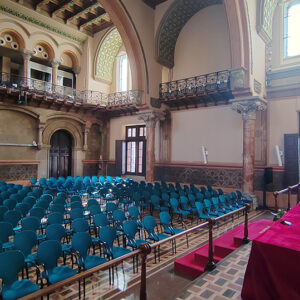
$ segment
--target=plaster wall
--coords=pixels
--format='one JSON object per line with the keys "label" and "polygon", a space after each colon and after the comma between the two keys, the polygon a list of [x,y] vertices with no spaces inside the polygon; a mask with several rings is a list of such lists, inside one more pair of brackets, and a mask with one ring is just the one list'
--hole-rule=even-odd
{"label": "plaster wall", "polygon": [[221,106],[219,107],[210,107],[185,111],[172,112],[171,147],[171,161],[188,162],[203,162],[201,150],[201,146],[204,146],[208,152],[208,163],[242,163],[243,141],[243,125],[241,116],[232,110],[230,106]]}
{"label": "plaster wall", "polygon": [[231,68],[231,60],[229,36],[228,26],[225,9],[223,5],[214,5],[201,10],[191,18],[183,28],[178,37],[175,50],[175,55],[173,73],[173,80],[183,79],[188,77],[210,73],[216,71],[220,71]]}
{"label": "plaster wall", "polygon": [[298,125],[299,119],[298,115],[300,110],[300,97],[295,97],[291,98],[273,99],[268,102],[268,159],[268,163],[276,165],[278,164],[275,150],[275,146],[279,145],[280,150],[284,151],[284,134],[295,134],[299,132],[299,128]]}

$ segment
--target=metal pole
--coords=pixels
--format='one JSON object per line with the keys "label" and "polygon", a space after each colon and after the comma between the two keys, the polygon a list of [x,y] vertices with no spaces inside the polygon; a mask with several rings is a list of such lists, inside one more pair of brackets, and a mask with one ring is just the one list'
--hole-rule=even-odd
{"label": "metal pole", "polygon": [[216,268],[213,258],[213,225],[215,224],[215,220],[212,218],[211,218],[208,220],[209,224],[209,245],[208,258],[208,262],[205,268],[205,271],[211,271]]}
{"label": "metal pole", "polygon": [[291,187],[288,187],[288,209],[286,210],[290,210],[290,205],[291,191]]}
{"label": "metal pole", "polygon": [[278,205],[277,200],[278,194],[279,193],[275,192],[272,194],[274,195],[275,203],[275,213],[279,212],[278,211]]}
{"label": "metal pole", "polygon": [[147,255],[151,253],[151,246],[147,243],[145,243],[141,245],[140,244],[139,249],[142,251],[141,256],[141,275],[140,294],[140,300],[147,300],[146,281],[146,263]]}
{"label": "metal pole", "polygon": [[248,214],[250,209],[250,205],[249,204],[245,204],[245,218],[244,233],[244,237],[242,241],[244,245],[245,244],[246,244],[250,242],[249,238],[248,237]]}

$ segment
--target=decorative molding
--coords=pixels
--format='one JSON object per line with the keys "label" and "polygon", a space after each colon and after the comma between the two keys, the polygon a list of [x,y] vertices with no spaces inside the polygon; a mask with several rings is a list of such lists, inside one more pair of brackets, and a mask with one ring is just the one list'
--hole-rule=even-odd
{"label": "decorative molding", "polygon": [[180,32],[184,26],[188,21],[191,17],[201,10],[209,6],[218,4],[222,4],[222,0],[188,0],[190,1],[175,0],[171,5],[165,14],[160,23],[159,27],[157,31],[156,40],[156,58],[159,63],[171,69],[174,65],[174,55],[176,42]]}
{"label": "decorative molding", "polygon": [[15,16],[31,23],[49,30],[53,32],[63,36],[71,39],[75,41],[80,43],[84,43],[85,41],[85,39],[80,38],[55,27],[44,22],[31,17],[19,12],[15,10],[2,5],[0,5],[0,11],[2,11],[11,15]]}
{"label": "decorative molding", "polygon": [[36,165],[40,164],[40,161],[34,160],[0,160],[0,165]]}
{"label": "decorative molding", "polygon": [[162,120],[166,119],[165,118],[166,113],[162,111],[153,111],[149,110],[147,111],[137,112],[138,119],[144,121],[146,125],[146,128],[154,128],[156,125],[157,121]]}
{"label": "decorative molding", "polygon": [[229,100],[232,105],[232,109],[236,111],[242,115],[243,120],[250,120],[256,119],[256,112],[259,111],[263,111],[267,109],[266,101],[261,99],[257,97],[248,97],[250,98],[239,99]]}
{"label": "decorative molding", "polygon": [[160,99],[155,98],[151,97],[150,99],[150,103],[152,107],[159,109],[161,108],[161,103]]}
{"label": "decorative molding", "polygon": [[254,79],[254,91],[259,94],[261,93],[262,87],[261,83]]}

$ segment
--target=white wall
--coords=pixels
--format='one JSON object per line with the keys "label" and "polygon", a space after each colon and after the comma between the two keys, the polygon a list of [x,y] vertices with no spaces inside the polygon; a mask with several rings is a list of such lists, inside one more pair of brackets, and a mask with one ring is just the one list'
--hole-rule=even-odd
{"label": "white wall", "polygon": [[231,65],[230,43],[228,26],[225,8],[223,5],[214,5],[201,10],[191,18],[183,28],[178,37],[175,50],[175,55],[173,73],[173,79],[175,80],[222,70],[230,69]]}
{"label": "white wall", "polygon": [[269,147],[268,152],[268,163],[271,164],[277,165],[277,161],[275,149],[275,145],[279,145],[280,150],[284,150],[284,134],[293,134],[298,133],[299,130],[298,121],[299,123],[298,116],[300,109],[300,97],[293,97],[295,98],[275,99],[268,102],[268,143]]}
{"label": "white wall", "polygon": [[184,111],[172,112],[172,122],[171,145],[172,150],[171,161],[190,162],[202,162],[201,145],[205,146],[208,151],[208,162],[225,163],[242,163],[243,131],[243,125],[241,116],[232,110],[230,105],[228,106],[210,107]]}

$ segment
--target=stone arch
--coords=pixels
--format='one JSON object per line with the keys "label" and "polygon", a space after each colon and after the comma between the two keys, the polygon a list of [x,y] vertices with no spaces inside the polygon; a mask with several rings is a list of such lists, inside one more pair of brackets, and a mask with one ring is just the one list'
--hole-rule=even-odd
{"label": "stone arch", "polygon": [[126,49],[129,60],[132,73],[132,88],[135,89],[140,89],[138,90],[149,92],[148,74],[147,65],[141,42],[140,41],[137,30],[135,29],[134,24],[128,15],[125,8],[119,1],[103,0],[98,0],[105,10],[109,15],[114,25],[115,25],[119,32]]}
{"label": "stone arch", "polygon": [[10,19],[1,19],[0,22],[0,30],[1,32],[8,29],[13,30],[13,31],[18,33],[20,37],[24,40],[24,48],[26,48],[30,34],[29,32],[23,25],[16,21],[14,21]]}
{"label": "stone arch", "polygon": [[96,54],[95,61],[95,65],[94,70],[95,68],[94,76],[95,74],[95,79],[99,79],[109,83],[111,83],[113,78],[113,69],[115,58],[123,44],[122,39],[117,29],[118,28],[114,28],[107,33],[100,42]]}
{"label": "stone arch", "polygon": [[25,42],[23,38],[19,32],[13,29],[3,29],[0,34],[0,45],[4,47],[19,51],[22,51],[25,47]]}
{"label": "stone arch", "polygon": [[83,137],[81,125],[71,120],[62,119],[58,118],[60,119],[54,119],[47,122],[43,132],[43,144],[48,145],[50,145],[50,141],[51,137],[56,131],[60,130],[64,130],[68,132],[71,136],[73,141],[73,148],[80,149],[83,147]]}
{"label": "stone arch", "polygon": [[29,116],[37,121],[39,119],[39,115],[32,111],[22,107],[18,106],[12,106],[0,105],[0,110],[7,110],[19,112]]}
{"label": "stone arch", "polygon": [[55,58],[55,54],[54,50],[50,44],[42,40],[40,40],[35,43],[32,50],[33,50],[33,55],[42,59],[51,60]]}
{"label": "stone arch", "polygon": [[[228,21],[231,50],[231,67],[234,68],[245,67],[248,72],[249,66],[249,49],[248,26],[247,16],[244,1],[236,0],[192,0],[188,2],[179,0],[175,0],[170,6],[161,21],[156,34],[156,58],[159,63],[169,68],[172,68],[174,64],[174,54],[176,42],[180,32],[189,19],[200,10],[211,5],[224,4],[226,11]],[[180,14],[177,13],[180,9]]]}
{"label": "stone arch", "polygon": [[61,64],[64,65],[65,65],[64,63],[65,57],[69,58],[69,59],[71,62],[71,66],[68,65],[68,67],[74,68],[79,67],[79,62],[78,58],[75,53],[69,50],[65,50],[64,53],[63,51],[60,57],[61,59]]}

